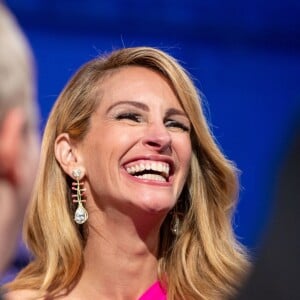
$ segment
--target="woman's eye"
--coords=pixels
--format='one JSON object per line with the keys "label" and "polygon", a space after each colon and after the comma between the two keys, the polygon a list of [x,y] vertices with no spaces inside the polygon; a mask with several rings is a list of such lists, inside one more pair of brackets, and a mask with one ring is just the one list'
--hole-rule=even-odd
{"label": "woman's eye", "polygon": [[174,120],[167,120],[165,123],[166,127],[172,128],[176,128],[186,132],[189,132],[190,131],[190,127],[181,122]]}
{"label": "woman's eye", "polygon": [[123,120],[125,119],[130,120],[136,122],[140,122],[141,120],[141,116],[139,114],[133,113],[122,113],[118,115],[117,115],[116,119],[119,120]]}

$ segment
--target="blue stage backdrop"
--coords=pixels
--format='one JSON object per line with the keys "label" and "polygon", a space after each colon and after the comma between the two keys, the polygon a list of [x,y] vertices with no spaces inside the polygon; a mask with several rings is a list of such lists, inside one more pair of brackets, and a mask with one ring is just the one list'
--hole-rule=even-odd
{"label": "blue stage backdrop", "polygon": [[195,1],[181,1],[159,0],[149,1],[115,0],[108,1],[90,0],[83,1],[77,0],[10,0],[6,2],[18,18],[33,47],[38,67],[38,97],[41,108],[42,128],[54,101],[66,82],[79,66],[97,55],[118,47],[147,45],[161,48],[178,58],[192,75],[198,87],[204,95],[207,115],[216,139],[228,157],[235,162],[240,170],[241,189],[239,203],[234,223],[236,232],[243,243],[252,250],[257,246],[268,216],[273,198],[274,184],[277,172],[289,133],[289,125],[300,105],[300,1],[295,0],[275,1],[248,0],[244,1]]}

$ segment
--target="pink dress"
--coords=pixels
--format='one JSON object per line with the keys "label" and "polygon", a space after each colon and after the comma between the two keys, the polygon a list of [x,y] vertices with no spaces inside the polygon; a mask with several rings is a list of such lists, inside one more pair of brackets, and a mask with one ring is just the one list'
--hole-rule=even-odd
{"label": "pink dress", "polygon": [[157,281],[137,300],[167,300],[167,296],[165,291],[162,288],[159,282]]}

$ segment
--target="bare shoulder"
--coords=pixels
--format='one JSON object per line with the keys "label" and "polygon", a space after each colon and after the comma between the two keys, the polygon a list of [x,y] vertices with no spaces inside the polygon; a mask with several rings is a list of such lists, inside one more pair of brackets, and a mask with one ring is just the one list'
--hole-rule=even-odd
{"label": "bare shoulder", "polygon": [[25,290],[16,290],[5,293],[5,300],[43,300],[42,298],[38,298],[38,292],[35,290],[27,290],[23,289]]}
{"label": "bare shoulder", "polygon": [[[52,300],[55,298],[48,296],[41,296],[41,293],[37,290],[29,289],[25,289],[21,290],[15,290],[6,292],[4,295],[4,300]],[[56,295],[55,299],[64,300],[77,300],[81,298],[75,298],[71,295],[68,295],[64,293],[63,293]]]}

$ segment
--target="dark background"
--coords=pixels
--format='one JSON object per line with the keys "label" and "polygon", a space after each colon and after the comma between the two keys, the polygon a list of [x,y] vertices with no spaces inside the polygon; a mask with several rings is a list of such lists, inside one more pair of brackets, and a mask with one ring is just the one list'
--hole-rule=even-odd
{"label": "dark background", "polygon": [[[116,48],[145,45],[158,47],[175,56],[192,75],[197,86],[204,93],[207,116],[215,136],[226,155],[236,163],[241,172],[241,189],[239,203],[234,223],[235,230],[241,242],[254,251],[258,245],[270,213],[278,168],[282,159],[282,154],[290,135],[290,124],[300,107],[300,1],[294,0],[278,1],[249,0],[241,1],[201,0],[188,1],[154,0],[150,1],[116,0],[99,1],[95,0],[10,0],[6,2],[18,19],[30,41],[36,58],[38,69],[38,97],[41,108],[42,129],[53,103],[67,81],[80,65],[98,55]],[[17,267],[25,262],[19,259],[15,263]]]}

